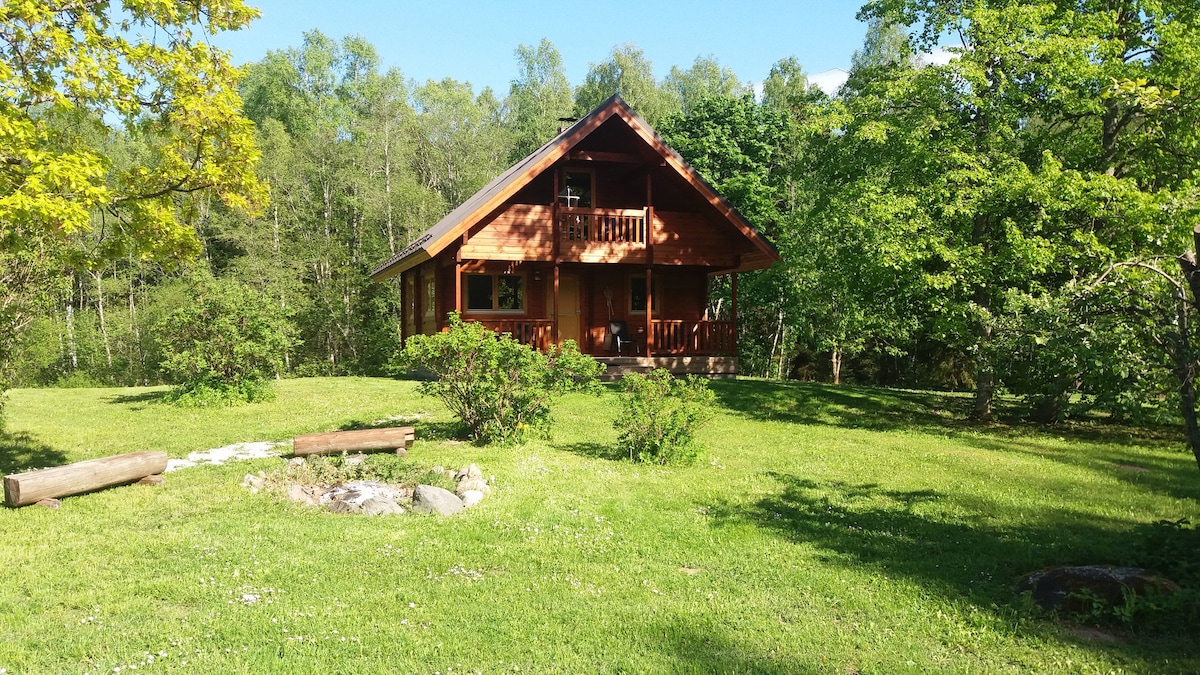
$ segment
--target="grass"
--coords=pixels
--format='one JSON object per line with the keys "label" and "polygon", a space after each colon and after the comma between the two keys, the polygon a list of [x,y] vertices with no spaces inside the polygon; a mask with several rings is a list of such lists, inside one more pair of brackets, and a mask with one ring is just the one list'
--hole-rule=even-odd
{"label": "grass", "polygon": [[279,467],[278,458],[173,472],[161,489],[132,485],[64,499],[62,509],[0,509],[0,566],[8,571],[0,589],[0,667],[11,673],[88,672],[288,673],[633,672],[882,673],[909,672],[1197,672],[1200,656],[1193,625],[1086,632],[1036,611],[1011,588],[1019,575],[1046,565],[1123,562],[1150,522],[1199,516],[1200,472],[1175,438],[1134,429],[1081,426],[1042,430],[1014,425],[972,426],[960,419],[965,400],[929,393],[747,381],[713,383],[722,411],[702,434],[708,453],[692,468],[639,465],[620,458],[611,426],[620,399],[569,396],[560,401],[551,439],[515,447],[477,447],[449,439],[452,421],[438,403],[418,397],[410,382],[345,378],[284,381],[272,403],[208,410],[180,410],[158,403],[161,389],[19,390],[10,393],[7,435],[0,437],[0,466],[7,472],[141,449],[164,449],[174,456],[239,441],[281,440],[297,433],[367,426],[391,415],[416,420],[419,435],[409,457],[453,468],[475,461],[495,481],[495,493],[478,507],[454,518],[336,516],[239,487],[244,473]]}

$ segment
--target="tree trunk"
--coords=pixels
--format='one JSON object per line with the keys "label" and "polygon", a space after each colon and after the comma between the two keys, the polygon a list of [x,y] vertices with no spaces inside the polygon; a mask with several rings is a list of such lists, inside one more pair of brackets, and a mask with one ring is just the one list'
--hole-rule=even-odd
{"label": "tree trunk", "polygon": [[[1181,413],[1184,419],[1187,438],[1198,467],[1200,469],[1200,423],[1197,418],[1195,388],[1195,373],[1197,360],[1194,355],[1190,343],[1188,312],[1196,310],[1200,299],[1200,268],[1197,264],[1196,253],[1189,251],[1177,259],[1184,275],[1191,298],[1179,298],[1176,322],[1178,337],[1175,353],[1173,357],[1176,374],[1180,384],[1180,397]],[[1200,225],[1193,229],[1194,248],[1200,251]]]}
{"label": "tree trunk", "polygon": [[109,373],[111,374],[113,362],[111,348],[106,323],[104,308],[104,295],[102,285],[103,270],[98,270],[92,275],[96,283],[97,295],[97,308],[99,321],[99,325],[106,357],[106,361]]}
{"label": "tree trunk", "polygon": [[836,347],[832,350],[831,357],[832,383],[836,385],[840,384],[840,374],[842,366],[842,358],[843,356],[840,348]]}

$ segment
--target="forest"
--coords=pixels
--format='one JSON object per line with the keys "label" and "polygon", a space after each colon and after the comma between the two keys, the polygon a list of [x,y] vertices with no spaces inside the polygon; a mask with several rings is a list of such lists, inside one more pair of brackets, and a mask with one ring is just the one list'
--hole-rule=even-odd
{"label": "forest", "polygon": [[[643,51],[633,44],[617,46],[578,83],[568,82],[560,53],[550,41],[517,45],[510,89],[497,92],[450,78],[413,83],[398,69],[382,69],[375,47],[359,37],[306,32],[300,44],[230,72],[229,108],[249,119],[211,151],[254,175],[216,169],[192,185],[189,163],[161,150],[163,139],[179,140],[189,121],[136,106],[104,115],[100,105],[37,108],[36,97],[6,96],[4,120],[11,146],[29,110],[48,143],[84,145],[106,161],[78,168],[89,179],[56,186],[60,194],[108,190],[82,215],[65,203],[39,210],[18,199],[29,179],[7,146],[0,241],[0,387],[145,385],[171,381],[185,367],[176,348],[180,312],[213,296],[230,316],[252,316],[280,345],[279,377],[387,374],[399,344],[399,287],[369,282],[368,273],[499,173],[553,137],[565,118],[579,117],[616,92],[780,250],[784,261],[741,279],[740,372],[755,376],[974,392],[973,416],[988,420],[1000,394],[1019,398],[1029,419],[1047,423],[1096,412],[1127,422],[1186,422],[1197,440],[1193,389],[1199,349],[1193,228],[1200,226],[1200,8],[1190,0],[968,1],[872,0],[858,14],[869,30],[845,85],[831,97],[809,84],[797,59],[784,56],[766,74],[733,73],[713,53],[657,78]],[[17,76],[20,34],[5,37],[5,81]],[[146,164],[181,176],[151,186]],[[923,57],[941,47],[954,57],[940,65]],[[713,288],[712,304],[727,302],[728,289]],[[234,12],[229,28],[252,17]]]}

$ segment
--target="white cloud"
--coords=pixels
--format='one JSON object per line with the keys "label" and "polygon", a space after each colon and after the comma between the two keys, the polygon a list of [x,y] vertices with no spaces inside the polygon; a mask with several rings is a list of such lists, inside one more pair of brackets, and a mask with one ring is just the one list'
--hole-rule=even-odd
{"label": "white cloud", "polygon": [[810,85],[815,85],[828,95],[833,96],[837,91],[846,81],[849,75],[847,71],[839,68],[835,68],[820,73],[812,74],[807,76]]}
{"label": "white cloud", "polygon": [[944,47],[938,47],[931,53],[922,53],[917,55],[918,63],[922,65],[934,65],[938,66],[945,65],[955,58],[957,58],[957,55],[949,51]]}

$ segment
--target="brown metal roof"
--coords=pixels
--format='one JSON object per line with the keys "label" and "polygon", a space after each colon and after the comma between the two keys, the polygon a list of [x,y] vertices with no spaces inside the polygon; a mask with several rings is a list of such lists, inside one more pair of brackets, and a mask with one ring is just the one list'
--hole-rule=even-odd
{"label": "brown metal roof", "polygon": [[534,152],[498,176],[410,244],[374,269],[371,275],[372,281],[383,281],[434,257],[542,173],[568,154],[577,144],[614,116],[618,116],[728,220],[757,246],[757,254],[744,261],[739,269],[756,269],[768,266],[779,259],[778,251],[722,197],[672,148],[616,94]]}

